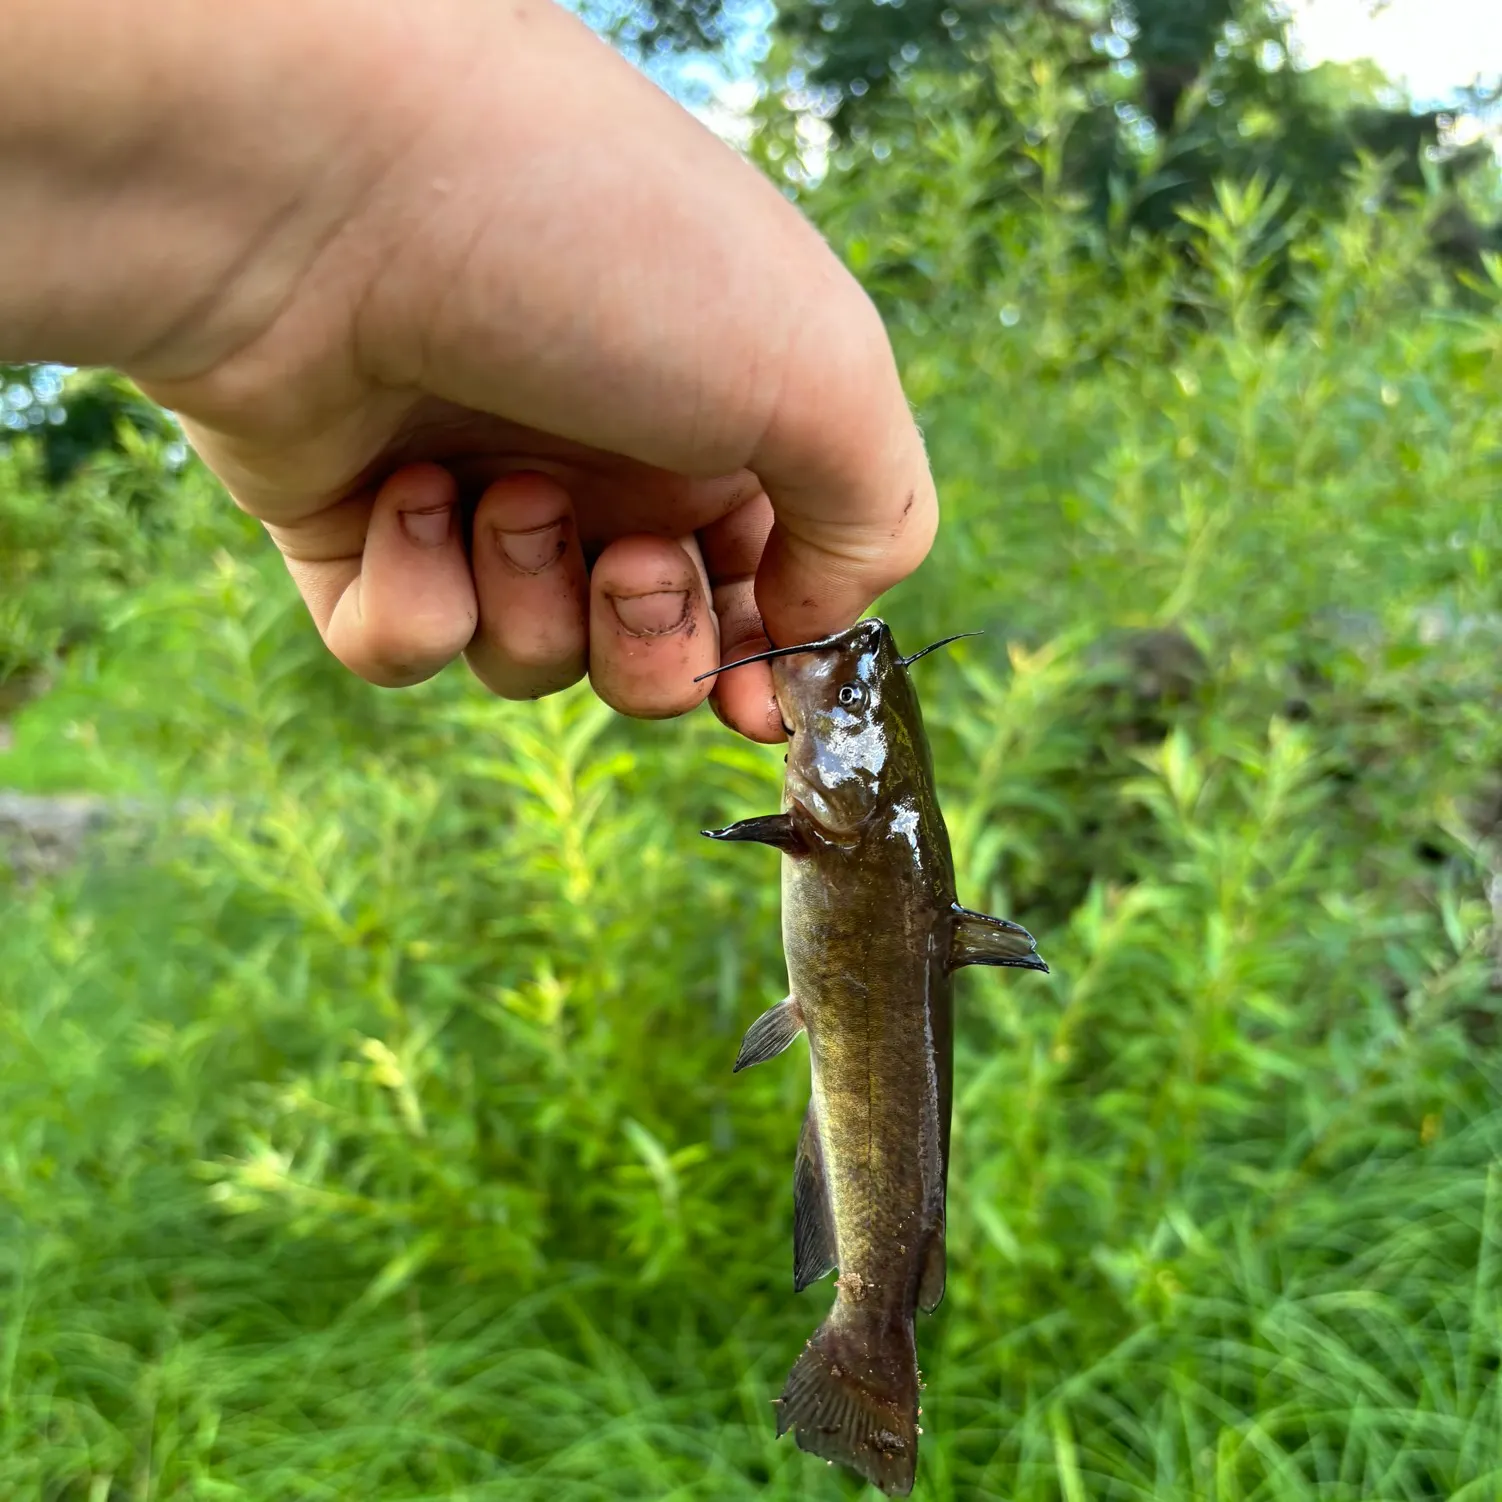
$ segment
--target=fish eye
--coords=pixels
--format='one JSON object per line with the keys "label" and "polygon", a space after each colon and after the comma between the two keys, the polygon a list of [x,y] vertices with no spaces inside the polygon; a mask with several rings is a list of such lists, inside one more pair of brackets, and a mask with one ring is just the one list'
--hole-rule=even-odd
{"label": "fish eye", "polygon": [[848,710],[853,710],[864,704],[866,700],[866,692],[864,686],[858,682],[851,681],[842,685],[838,691],[837,698],[839,705]]}

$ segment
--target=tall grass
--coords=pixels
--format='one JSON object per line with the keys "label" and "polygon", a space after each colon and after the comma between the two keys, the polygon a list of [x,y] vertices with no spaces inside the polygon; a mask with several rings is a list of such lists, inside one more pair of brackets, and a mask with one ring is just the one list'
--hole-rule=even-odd
{"label": "tall grass", "polygon": [[[1289,318],[1269,296],[1270,189],[1231,189],[1176,253],[1102,271],[1069,204],[986,210],[984,144],[940,124],[922,150],[857,188],[836,173],[813,206],[892,311],[948,508],[936,558],[883,606],[905,642],[984,625],[989,635],[919,669],[966,901],[1028,923],[1054,975],[961,981],[949,1298],[919,1331],[926,1385],[920,1496],[937,1499],[1484,1499],[1502,1490],[1498,1312],[1502,1194],[1490,840],[1498,767],[1495,477],[1502,447],[1497,289],[1456,295],[1421,269],[1423,204],[1366,210],[1381,176],[1356,185],[1347,219],[1285,234],[1305,311]],[[201,524],[222,549],[113,602],[109,628],[18,721],[0,781],[129,790],[164,809],[160,829],[119,839],[66,879],[7,891],[0,941],[0,1497],[23,1499],[803,1499],[854,1495],[853,1482],[773,1438],[770,1401],[830,1292],[790,1293],[790,1164],[807,1083],[802,1054],[732,1080],[737,1035],[782,989],[774,855],[706,846],[698,828],[775,807],[781,757],[734,740],[705,715],[666,725],[622,724],[579,691],[529,706],[489,702],[454,675],[401,697],[364,689],[329,667],[266,551],[230,520]]]}

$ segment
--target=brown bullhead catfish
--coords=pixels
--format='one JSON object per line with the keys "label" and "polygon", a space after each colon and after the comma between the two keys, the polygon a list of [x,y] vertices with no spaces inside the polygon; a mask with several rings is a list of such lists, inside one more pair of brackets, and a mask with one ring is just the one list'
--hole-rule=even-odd
{"label": "brown bullhead catfish", "polygon": [[1048,970],[1026,929],[958,906],[950,844],[936,796],[930,751],[908,669],[924,652],[903,658],[884,622],[872,618],[816,643],[772,650],[741,662],[772,659],[776,696],[789,738],[783,812],[704,832],[717,840],[762,842],[783,851],[783,934],[791,995],[750,1026],[735,1070],[773,1058],[806,1030],[812,1063],[812,1096],[798,1144],[794,1177],[794,1288],[800,1290],[838,1268],[836,1303],[792,1369],[779,1406],[778,1433],[793,1432],[801,1449],[851,1468],[890,1495],[908,1495],[916,1475],[919,1379],[914,1332],[915,1309],[934,1310],[944,1292],[946,1204],[952,1086],[952,974],[960,966],[979,964]]}

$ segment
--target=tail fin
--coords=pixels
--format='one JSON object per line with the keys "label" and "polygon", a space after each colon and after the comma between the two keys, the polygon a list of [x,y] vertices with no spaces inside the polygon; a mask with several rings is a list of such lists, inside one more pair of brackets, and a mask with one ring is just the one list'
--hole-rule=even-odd
{"label": "tail fin", "polygon": [[918,1372],[912,1319],[861,1308],[841,1297],[795,1363],[779,1405],[778,1435],[793,1431],[798,1446],[816,1456],[849,1467],[890,1496],[909,1496],[914,1484],[917,1461]]}

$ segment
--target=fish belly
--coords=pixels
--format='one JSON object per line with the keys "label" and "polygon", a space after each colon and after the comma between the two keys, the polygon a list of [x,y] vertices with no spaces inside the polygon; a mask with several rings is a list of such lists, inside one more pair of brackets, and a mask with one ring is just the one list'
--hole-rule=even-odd
{"label": "fish belly", "polygon": [[813,1104],[836,1242],[842,1296],[870,1300],[910,1316],[927,1240],[942,1225],[944,1167],[940,1112],[942,1067],[931,1006],[936,982],[927,931],[892,905],[805,904],[788,948],[790,980],[805,1021],[811,1052]]}

